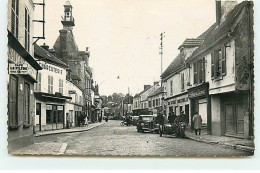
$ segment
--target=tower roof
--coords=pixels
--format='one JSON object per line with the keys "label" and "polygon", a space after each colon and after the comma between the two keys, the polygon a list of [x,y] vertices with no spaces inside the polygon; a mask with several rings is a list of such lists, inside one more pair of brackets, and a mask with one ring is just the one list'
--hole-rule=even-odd
{"label": "tower roof", "polygon": [[69,0],[66,1],[64,6],[72,6]]}

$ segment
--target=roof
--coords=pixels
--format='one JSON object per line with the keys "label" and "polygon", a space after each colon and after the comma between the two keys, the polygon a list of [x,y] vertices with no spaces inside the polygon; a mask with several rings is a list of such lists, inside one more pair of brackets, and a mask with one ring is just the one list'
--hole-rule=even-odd
{"label": "roof", "polygon": [[144,93],[151,88],[152,88],[152,86],[148,86],[148,87],[138,94],[140,95]]}
{"label": "roof", "polygon": [[209,28],[206,32],[208,32],[206,34],[204,43],[197,49],[193,52],[193,54],[186,60],[189,61],[190,61],[194,59],[199,55],[203,53],[211,48],[216,44],[218,40],[226,36],[227,36],[242,10],[243,8],[247,6],[250,2],[246,1],[244,1],[239,4],[231,11],[227,14],[225,21],[219,25],[216,24],[216,23]]}
{"label": "roof", "polygon": [[184,56],[183,56],[180,54],[177,55],[177,56],[167,68],[163,73],[162,72],[161,78],[165,78],[171,74],[177,71],[183,67],[184,63]]}
{"label": "roof", "polygon": [[164,88],[160,87],[156,90],[156,91],[149,95],[148,97],[152,97],[160,94],[164,91],[162,89]]}
{"label": "roof", "polygon": [[178,49],[180,49],[182,47],[187,47],[188,48],[200,46],[203,44],[204,40],[204,38],[188,38],[181,44],[183,45],[180,45]]}
{"label": "roof", "polygon": [[77,75],[71,75],[71,79],[74,80],[76,80],[81,81],[80,77]]}
{"label": "roof", "polygon": [[38,60],[43,59],[44,59],[44,61],[50,62],[55,64],[59,66],[68,68],[68,66],[62,61],[53,55],[43,48],[36,44],[35,43],[34,50],[34,54],[36,55],[35,58],[40,59]]}

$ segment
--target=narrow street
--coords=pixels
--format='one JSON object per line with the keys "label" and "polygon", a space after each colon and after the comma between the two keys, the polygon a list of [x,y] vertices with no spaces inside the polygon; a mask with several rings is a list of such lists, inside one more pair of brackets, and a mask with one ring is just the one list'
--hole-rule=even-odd
{"label": "narrow street", "polygon": [[158,134],[142,133],[138,133],[135,126],[125,127],[127,126],[120,126],[120,121],[115,121],[111,120],[105,124],[91,130],[90,131],[52,135],[37,137],[35,139],[35,143],[45,142],[62,143],[66,143],[67,147],[65,151],[65,155],[89,155],[124,156],[196,156],[248,156],[251,154],[249,152],[232,149],[225,148],[221,146],[217,145],[207,144],[198,142],[188,139],[180,139],[173,136],[164,135],[164,136],[160,138]]}

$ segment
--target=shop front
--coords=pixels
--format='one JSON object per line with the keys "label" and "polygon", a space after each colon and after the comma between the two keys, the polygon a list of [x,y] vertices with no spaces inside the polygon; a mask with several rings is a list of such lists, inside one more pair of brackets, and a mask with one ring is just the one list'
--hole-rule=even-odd
{"label": "shop front", "polygon": [[47,93],[37,92],[35,93],[36,101],[36,120],[35,131],[54,130],[60,129],[64,129],[66,127],[65,108],[65,103],[66,99],[71,99],[71,97],[64,96],[56,94],[57,95]]}
{"label": "shop front", "polygon": [[201,115],[202,119],[202,129],[208,130],[206,131],[208,132],[206,133],[211,134],[211,101],[210,97],[208,93],[209,87],[208,83],[204,83],[202,84],[188,89],[188,96],[190,100],[191,108],[190,107],[191,112],[190,116],[191,124],[191,128],[193,128],[193,124],[192,119],[196,112]]}
{"label": "shop front", "polygon": [[175,96],[169,99],[166,99],[163,101],[167,102],[167,108],[166,113],[167,111],[167,117],[172,113],[173,113],[177,116],[181,115],[182,110],[183,111],[186,117],[185,118],[187,124],[189,124],[190,120],[189,119],[189,109],[190,109],[188,96],[187,92],[185,93],[183,93],[180,95]]}

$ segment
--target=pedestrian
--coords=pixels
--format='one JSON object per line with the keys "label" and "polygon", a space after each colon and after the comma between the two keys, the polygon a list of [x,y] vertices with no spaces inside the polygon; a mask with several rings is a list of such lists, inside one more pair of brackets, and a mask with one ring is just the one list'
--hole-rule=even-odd
{"label": "pedestrian", "polygon": [[185,123],[185,125],[187,125],[186,114],[185,116],[184,111],[181,111],[181,122]]}
{"label": "pedestrian", "polygon": [[168,121],[170,124],[174,123],[174,112],[170,112],[168,117]]}
{"label": "pedestrian", "polygon": [[198,114],[198,112],[195,112],[195,116],[194,114],[193,119],[195,132],[196,136],[199,131],[199,135],[201,135],[201,129],[202,123],[202,119],[201,115]]}

